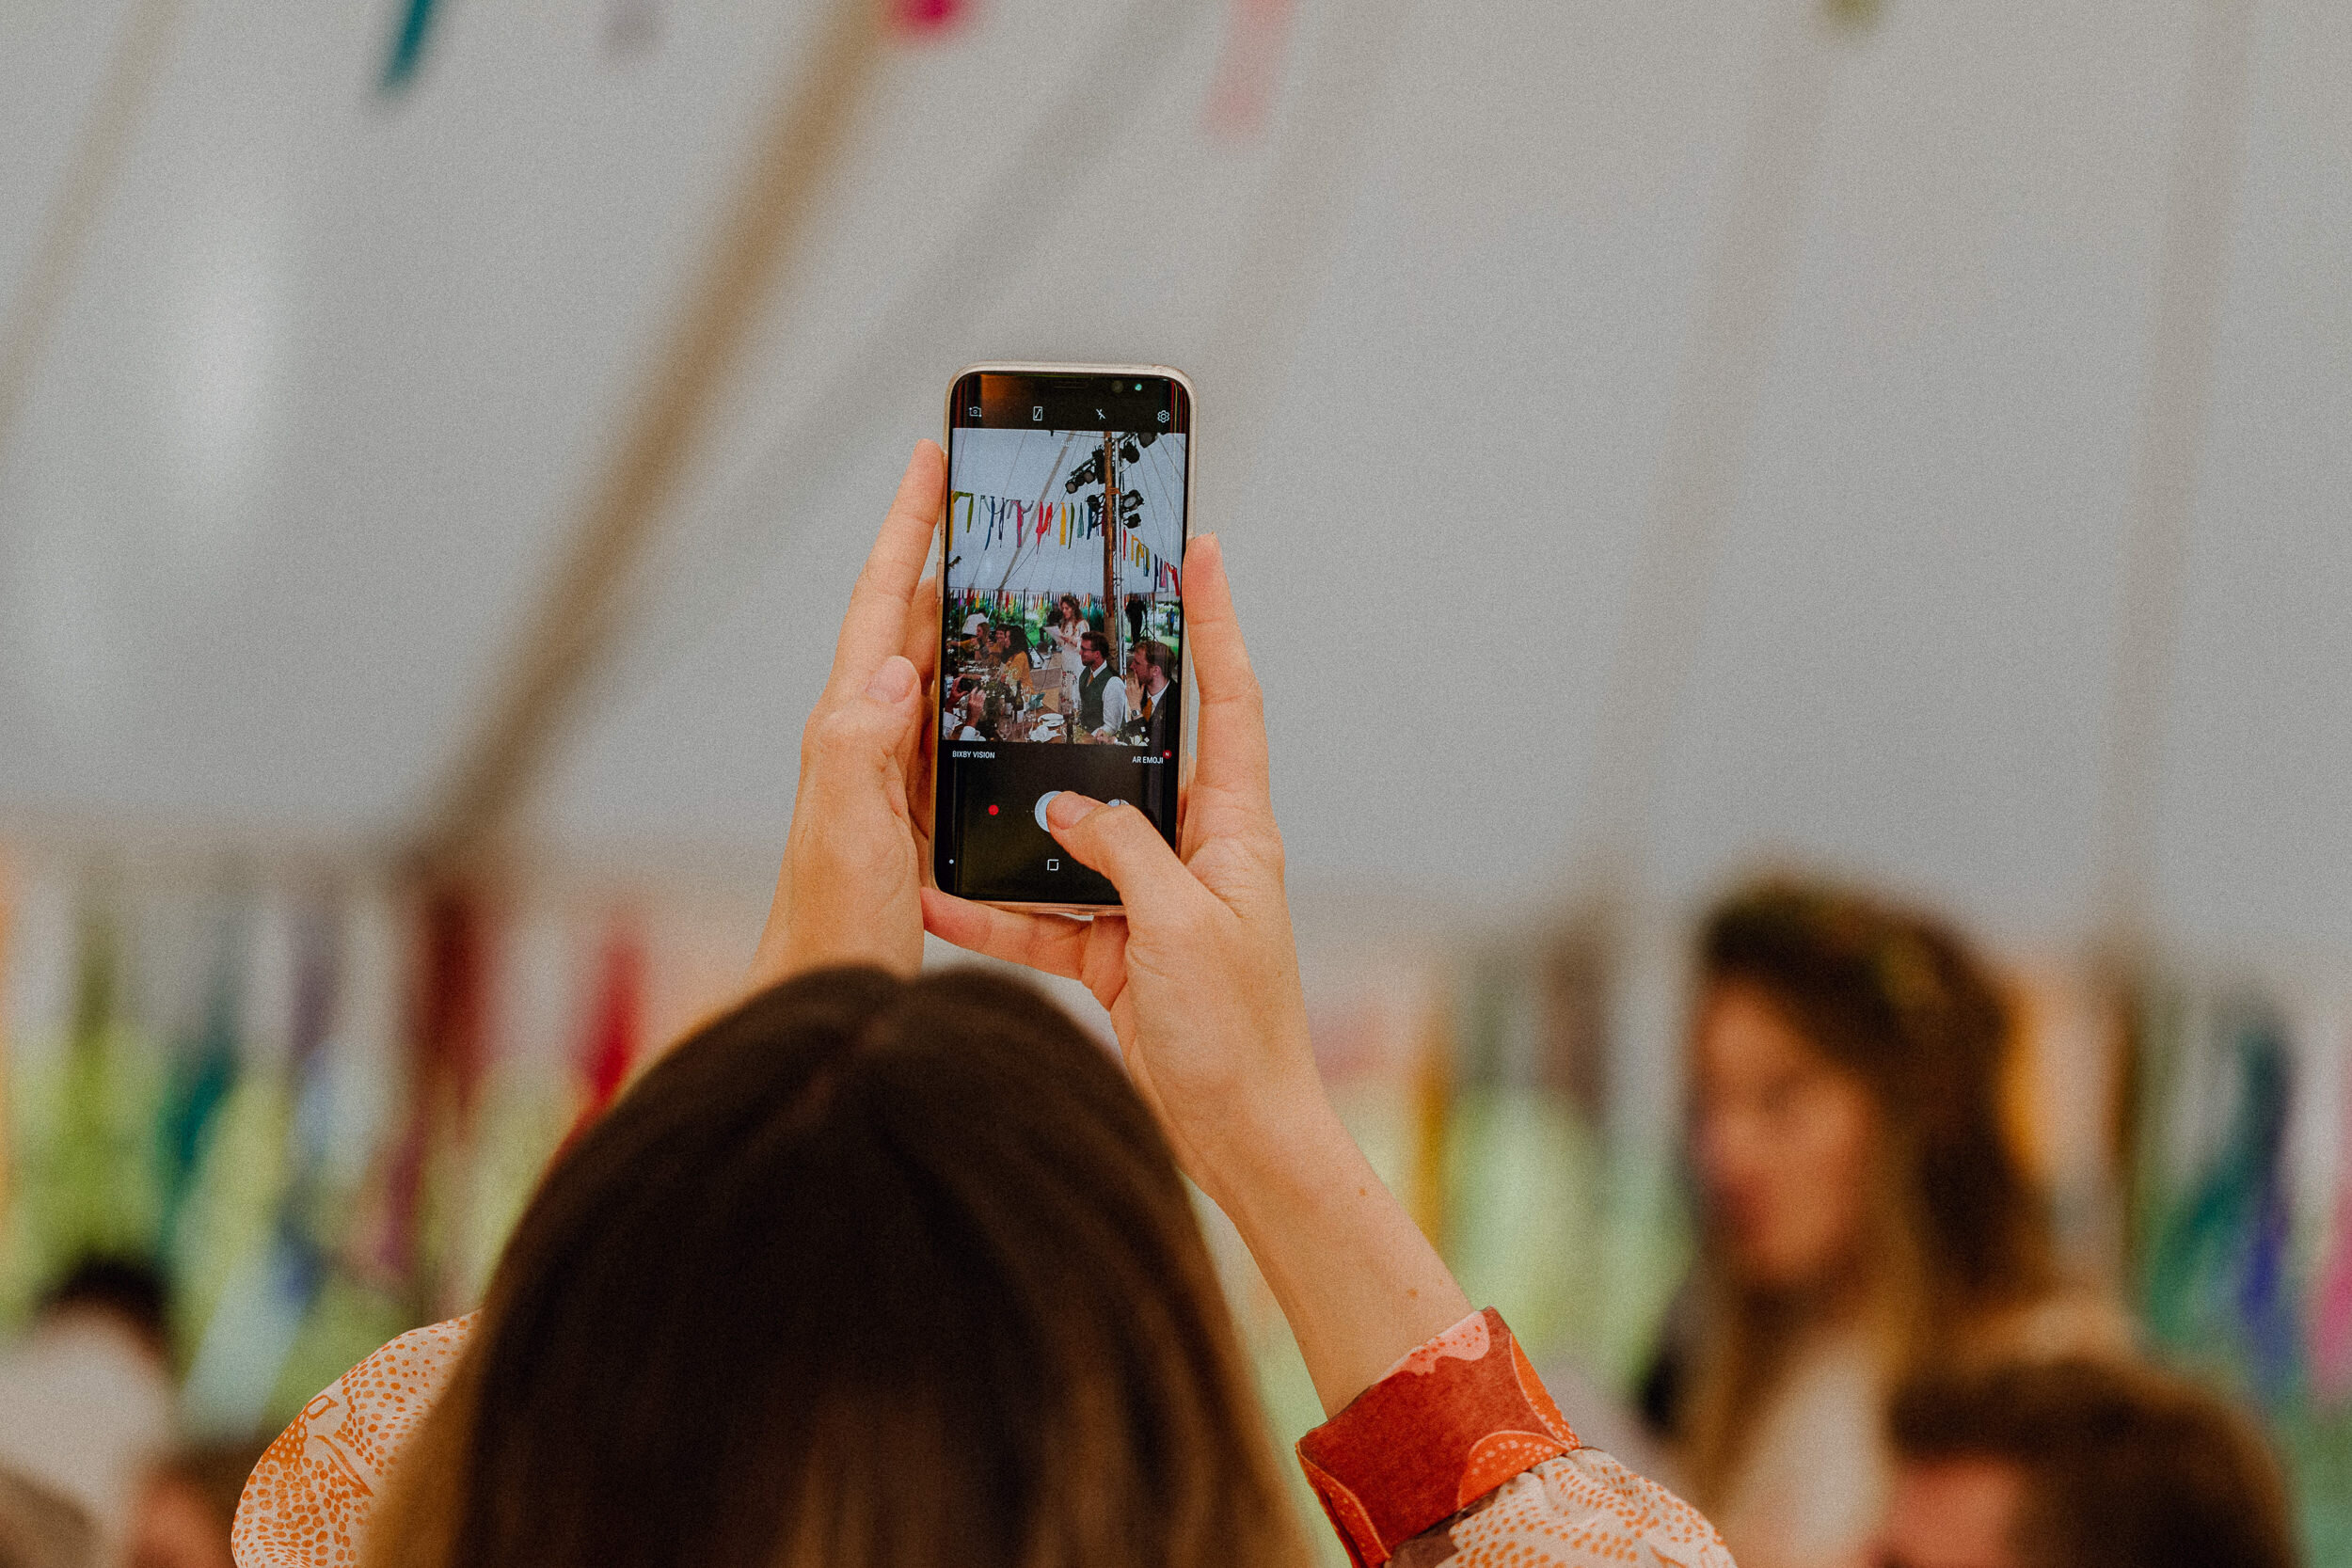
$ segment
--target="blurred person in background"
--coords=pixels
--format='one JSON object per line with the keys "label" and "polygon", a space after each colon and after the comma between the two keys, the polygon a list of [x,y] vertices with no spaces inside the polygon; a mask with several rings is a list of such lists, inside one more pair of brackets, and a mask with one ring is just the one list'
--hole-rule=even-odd
{"label": "blurred person in background", "polygon": [[167,1338],[167,1297],[161,1275],[141,1259],[93,1256],[76,1264],[43,1296],[24,1337],[0,1356],[0,1467],[79,1509],[93,1533],[95,1561],[112,1564],[128,1531],[146,1466],[173,1441],[176,1410]]}
{"label": "blurred person in background", "polygon": [[0,1468],[0,1568],[108,1568],[101,1561],[96,1532],[85,1509],[52,1489]]}
{"label": "blurred person in background", "polygon": [[1854,893],[1774,879],[1732,895],[1704,924],[1692,1061],[1691,1156],[1701,1196],[1704,1253],[1643,1388],[1644,1412],[1679,1457],[1681,1474],[1746,1568],[1847,1568],[1861,1561],[1886,1499],[1893,1467],[1883,1427],[1891,1394],[1914,1371],[2025,1354],[2129,1350],[2125,1320],[2089,1293],[2060,1288],[2045,1208],[2003,1132],[1998,1103],[2010,1022],[1994,981],[1971,949],[1941,923]]}
{"label": "blurred person in background", "polygon": [[232,1521],[245,1482],[264,1449],[261,1442],[229,1442],[182,1449],[150,1468],[143,1482],[121,1560],[122,1568],[233,1568],[230,1543]]}
{"label": "blurred person in background", "polygon": [[2251,1424],[2217,1399],[2176,1378],[2106,1359],[2010,1364],[1977,1374],[1931,1376],[1905,1387],[1894,1403],[1890,1431],[1898,1463],[1892,1503],[1871,1561],[1875,1568],[2293,1568],[2296,1559],[2285,1494],[2275,1460]]}

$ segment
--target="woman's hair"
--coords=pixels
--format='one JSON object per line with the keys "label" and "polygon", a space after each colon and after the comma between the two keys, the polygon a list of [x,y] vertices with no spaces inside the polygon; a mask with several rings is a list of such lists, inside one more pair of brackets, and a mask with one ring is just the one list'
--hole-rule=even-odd
{"label": "woman's hair", "polygon": [[468,1352],[405,1460],[369,1544],[367,1568],[911,1568],[1303,1564],[1303,1550],[1188,1194],[1152,1117],[1106,1052],[1032,988],[972,971],[904,981],[869,970],[810,974],[758,995],[679,1045],[558,1160],[501,1258]]}
{"label": "woman's hair", "polygon": [[1010,650],[1016,654],[1027,654],[1030,650],[1030,641],[1029,635],[1025,626],[1017,623],[1009,625],[1004,628],[1009,635]]}
{"label": "woman's hair", "polygon": [[[1713,909],[1703,927],[1698,957],[1703,993],[1737,984],[1758,992],[1823,1059],[1864,1087],[1877,1114],[1866,1288],[1886,1372],[1899,1375],[1977,1322],[2048,1291],[2055,1275],[2046,1212],[2001,1126],[2001,1077],[2011,1035],[2009,1011],[1988,969],[1956,934],[1936,920],[1851,891],[1777,878],[1748,885]],[[1692,1433],[1702,1493],[1719,1486],[1805,1311],[1783,1293],[1745,1287],[1720,1274],[1709,1279],[1715,1342],[1700,1362]]]}

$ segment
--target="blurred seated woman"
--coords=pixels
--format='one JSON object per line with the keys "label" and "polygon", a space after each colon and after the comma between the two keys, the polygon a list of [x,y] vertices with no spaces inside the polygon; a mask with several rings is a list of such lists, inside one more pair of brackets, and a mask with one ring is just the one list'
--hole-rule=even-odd
{"label": "blurred seated woman", "polygon": [[1703,1199],[1704,1262],[1677,1310],[1644,1391],[1646,1414],[1681,1454],[1684,1475],[1746,1568],[1814,1568],[1859,1561],[1885,1500],[1891,1466],[1883,1427],[1891,1392],[1912,1371],[2014,1355],[2128,1349],[2122,1316],[2058,1285],[2045,1211],[1999,1126],[1999,1077],[2010,1032],[2004,1004],[1984,966],[1954,934],[1933,921],[1848,893],[1775,880],[1740,892],[1705,924],[1692,1061],[1692,1155]]}
{"label": "blurred seated woman", "polygon": [[[828,685],[808,725],[784,867],[749,999],[676,1046],[558,1159],[516,1227],[479,1313],[396,1339],[312,1402],[253,1471],[234,1528],[242,1568],[1271,1568],[1309,1561],[1180,1169],[1231,1216],[1281,1305],[1329,1415],[1299,1446],[1306,1474],[1357,1562],[1729,1568],[1720,1541],[1687,1505],[1576,1441],[1496,1314],[1476,1312],[1339,1124],[1310,1051],[1269,796],[1263,719],[1214,539],[1194,542],[1185,577],[1200,691],[1199,758],[1178,854],[1136,809],[1059,795],[1049,821],[1067,851],[1117,884],[1124,912],[1088,923],[966,905],[925,886],[926,683],[940,608],[919,573],[942,503],[943,457],[923,443],[850,602]],[[1082,980],[1109,1011],[1120,1060],[1026,984],[979,972],[918,977],[926,927],[958,944]]]}

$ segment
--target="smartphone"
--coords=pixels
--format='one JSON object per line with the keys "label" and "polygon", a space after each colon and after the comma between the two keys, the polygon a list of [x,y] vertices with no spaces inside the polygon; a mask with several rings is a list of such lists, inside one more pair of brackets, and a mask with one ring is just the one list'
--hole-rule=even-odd
{"label": "smartphone", "polygon": [[942,624],[934,722],[937,732],[932,875],[940,889],[966,898],[1020,909],[1084,913],[1118,907],[1113,884],[1070,857],[1045,828],[1045,806],[1061,789],[1137,806],[1173,845],[1184,740],[1183,562],[1188,531],[1193,391],[1187,377],[1167,367],[1002,363],[967,367],[949,384],[946,425],[950,490],[942,527]]}

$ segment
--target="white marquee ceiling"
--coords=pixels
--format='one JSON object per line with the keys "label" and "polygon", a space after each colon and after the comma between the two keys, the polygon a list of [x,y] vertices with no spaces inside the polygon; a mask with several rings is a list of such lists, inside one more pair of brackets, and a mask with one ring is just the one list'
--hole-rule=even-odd
{"label": "white marquee ceiling", "polygon": [[[1200,382],[1200,525],[1225,535],[1277,724],[1280,801],[1301,877],[1517,899],[1556,891],[1590,805],[1602,694],[1771,25],[1787,0],[1500,0],[1477,6],[1300,0],[1262,135],[1211,135],[1203,112],[1229,22],[1223,6],[980,0],[959,31],[893,50],[823,195],[818,237],[784,276],[662,533],[622,653],[528,811],[532,834],[583,852],[683,841],[771,854],[790,800],[797,730],[866,533],[952,369],[978,356],[1156,359]],[[665,333],[760,124],[809,50],[809,8],[781,0],[633,0],[663,26],[641,53],[613,49],[611,0],[447,0],[421,74],[396,101],[374,93],[393,7],[181,0],[174,35],[0,459],[0,807],[378,838],[411,827],[480,713]],[[1688,685],[1672,707],[1640,865],[1651,888],[1685,897],[1763,855],[1799,855],[1899,880],[2019,935],[2079,932],[2092,916],[2094,832],[2157,263],[2199,0],[1989,8],[1889,0],[1876,27],[1841,44]],[[2157,913],[2197,943],[2352,948],[2352,11],[2335,0],[2257,0],[2240,168],[2159,785]],[[128,0],[19,0],[0,12],[0,306],[13,310],[122,26]]]}

